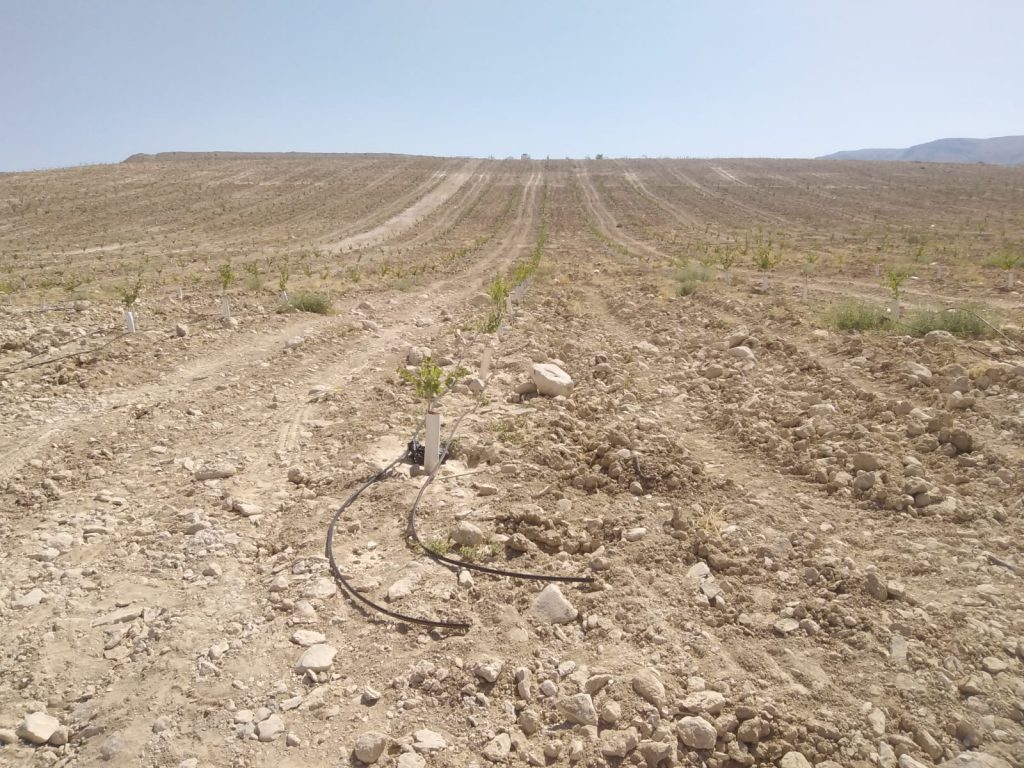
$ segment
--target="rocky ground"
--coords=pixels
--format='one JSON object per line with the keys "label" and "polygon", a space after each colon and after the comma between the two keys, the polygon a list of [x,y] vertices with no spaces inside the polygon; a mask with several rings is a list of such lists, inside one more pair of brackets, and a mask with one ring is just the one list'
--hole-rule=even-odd
{"label": "rocky ground", "polygon": [[[806,301],[799,273],[780,271],[767,294],[747,269],[679,297],[671,267],[681,245],[663,233],[677,224],[695,238],[714,215],[783,218],[794,241],[809,236],[828,211],[861,227],[861,195],[795,183],[788,198],[739,161],[722,177],[712,166],[537,163],[445,167],[466,175],[450,185],[428,164],[413,192],[397,181],[385,214],[357,211],[340,231],[363,262],[389,263],[389,248],[433,266],[397,284],[384,273],[335,290],[335,314],[278,313],[273,295],[235,291],[231,326],[210,289],[142,295],[138,333],[124,337],[117,303],[98,295],[41,307],[38,295],[0,310],[0,765],[309,766],[625,765],[1014,768],[1024,765],[1024,364],[1017,293],[958,286],[1003,308],[1004,335],[969,342],[949,335],[853,334],[825,329],[819,315],[838,289],[884,294],[866,275],[815,276]],[[417,535],[431,549],[472,565],[587,581],[553,583],[442,566],[408,541],[408,512],[427,480],[405,462],[343,512],[333,552],[346,582],[368,599],[408,616],[470,624],[464,632],[389,620],[348,595],[330,570],[324,549],[327,524],[345,499],[406,448],[425,406],[395,371],[427,356],[460,375],[440,404],[446,429],[457,427],[451,455],[417,505]],[[499,334],[483,331],[489,282],[539,251],[541,267],[521,285]],[[950,285],[921,279],[906,301],[942,301]],[[925,186],[921,211],[946,198],[953,181],[935,175]],[[887,210],[892,228],[924,219],[894,202]],[[989,180],[990,169],[956,169],[964,189]],[[1006,171],[1007,189],[1024,188],[1022,171]],[[878,200],[901,200],[876,181]],[[731,195],[699,173],[735,185]]]}

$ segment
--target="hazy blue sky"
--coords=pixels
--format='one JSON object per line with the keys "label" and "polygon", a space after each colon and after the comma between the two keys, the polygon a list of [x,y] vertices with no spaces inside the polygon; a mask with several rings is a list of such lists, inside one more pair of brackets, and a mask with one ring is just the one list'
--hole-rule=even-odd
{"label": "hazy blue sky", "polygon": [[271,2],[263,0],[0,0],[0,171],[120,160],[133,153],[176,150],[379,151],[433,154],[534,155],[808,156],[865,146],[904,146],[941,137],[1024,134],[1024,2],[1017,0],[723,0],[658,2],[538,0],[340,0]]}

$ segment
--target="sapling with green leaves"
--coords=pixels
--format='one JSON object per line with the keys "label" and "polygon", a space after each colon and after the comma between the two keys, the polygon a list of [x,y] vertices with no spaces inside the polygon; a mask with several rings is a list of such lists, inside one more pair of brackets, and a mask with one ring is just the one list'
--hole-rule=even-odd
{"label": "sapling with green leaves", "polygon": [[812,251],[805,252],[805,259],[803,267],[804,278],[803,295],[804,302],[808,299],[809,291],[809,277],[814,271],[819,260],[819,253]]}
{"label": "sapling with green leaves", "polygon": [[411,370],[405,367],[398,368],[397,372],[400,378],[414,385],[417,396],[426,402],[428,412],[432,410],[434,404],[438,397],[446,392],[461,378],[469,374],[465,368],[459,367],[451,371],[446,371],[429,356],[423,359],[418,368]]}
{"label": "sapling with green leaves", "polygon": [[236,275],[234,271],[230,259],[219,266],[218,271],[218,277],[222,294],[226,293],[228,289],[236,279]]}
{"label": "sapling with green leaves", "polygon": [[782,261],[782,254],[781,250],[776,250],[773,245],[772,240],[770,239],[757,243],[753,258],[753,264],[762,272],[762,278],[761,289],[763,293],[769,291],[769,274]]}
{"label": "sapling with green leaves", "polygon": [[893,319],[898,320],[901,313],[900,300],[902,284],[910,277],[911,272],[909,268],[901,266],[889,266],[886,270],[884,281],[890,291],[892,298],[891,310]]}
{"label": "sapling with green leaves", "polygon": [[498,274],[487,287],[486,292],[491,299],[494,305],[500,309],[504,308],[505,299],[509,293],[509,285],[504,276]]}
{"label": "sapling with green leaves", "polygon": [[723,271],[724,280],[726,284],[731,284],[732,280],[732,274],[731,270],[737,259],[737,253],[735,249],[726,244],[718,255],[718,262]]}
{"label": "sapling with green leaves", "polygon": [[997,255],[995,261],[997,265],[1005,271],[1006,275],[1006,286],[1007,290],[1012,290],[1014,285],[1014,269],[1021,260],[1023,254],[1006,244]]}
{"label": "sapling with green leaves", "polygon": [[128,333],[134,333],[136,329],[134,314],[132,308],[137,300],[141,292],[143,281],[141,271],[135,278],[116,289],[120,299],[125,308],[124,313],[126,328]]}
{"label": "sapling with green leaves", "polygon": [[282,300],[287,302],[288,298],[287,288],[290,277],[290,267],[288,259],[284,257],[277,263],[278,281],[279,292]]}
{"label": "sapling with green leaves", "polygon": [[140,272],[134,279],[127,282],[115,289],[121,302],[124,306],[126,311],[130,311],[140,295],[143,283],[143,278]]}

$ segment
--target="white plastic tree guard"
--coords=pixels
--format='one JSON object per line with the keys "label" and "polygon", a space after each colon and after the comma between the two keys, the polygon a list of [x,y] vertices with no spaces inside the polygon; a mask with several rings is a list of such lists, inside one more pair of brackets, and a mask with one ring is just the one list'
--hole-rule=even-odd
{"label": "white plastic tree guard", "polygon": [[222,295],[221,300],[222,317],[225,319],[231,319],[230,304],[228,297]]}
{"label": "white plastic tree guard", "polygon": [[126,329],[127,333],[136,333],[136,324],[134,314],[131,310],[126,310],[124,314]]}
{"label": "white plastic tree guard", "polygon": [[480,379],[486,381],[489,375],[493,354],[493,348],[489,346],[486,346],[483,351],[480,369]]}
{"label": "white plastic tree guard", "polygon": [[442,414],[428,411],[426,418],[426,430],[424,464],[425,469],[428,473],[432,473],[437,467],[439,463],[440,451],[441,415]]}

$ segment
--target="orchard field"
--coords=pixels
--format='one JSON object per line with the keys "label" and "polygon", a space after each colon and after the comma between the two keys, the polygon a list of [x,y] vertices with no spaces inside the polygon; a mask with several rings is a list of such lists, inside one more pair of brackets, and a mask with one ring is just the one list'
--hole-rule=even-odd
{"label": "orchard field", "polygon": [[[135,156],[121,163],[0,176],[0,765],[387,766],[549,765],[1018,768],[1024,765],[1024,313],[1024,168],[797,160],[491,160],[380,155],[214,155]],[[334,574],[324,553],[328,527],[343,501],[404,451],[423,420],[430,376],[452,385],[437,402],[450,455],[433,477],[405,460],[343,510],[333,534]],[[572,378],[555,397],[548,379],[553,366]],[[389,619],[362,599],[416,620]]]}

